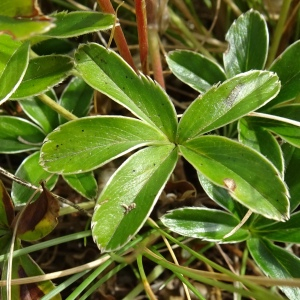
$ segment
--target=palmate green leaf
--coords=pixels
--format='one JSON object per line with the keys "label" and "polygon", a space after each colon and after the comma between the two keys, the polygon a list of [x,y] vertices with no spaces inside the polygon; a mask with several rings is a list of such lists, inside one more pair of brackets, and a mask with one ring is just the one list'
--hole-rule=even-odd
{"label": "palmate green leaf", "polygon": [[[58,175],[49,173],[44,170],[39,164],[39,158],[40,154],[39,152],[35,152],[22,161],[21,165],[20,165],[15,174],[18,177],[39,187],[41,180],[46,181],[46,186],[50,191],[54,187],[58,179]],[[35,191],[13,181],[11,196],[15,206],[26,204]],[[39,192],[34,199],[36,199],[40,194]]]}
{"label": "palmate green leaf", "polygon": [[270,71],[276,72],[281,82],[282,86],[281,90],[277,97],[265,107],[268,108],[292,99],[296,97],[300,94],[300,55],[299,57],[300,49],[300,40],[299,40],[288,47],[274,62],[270,68]]}
{"label": "palmate green leaf", "polygon": [[236,217],[240,220],[244,217],[247,212],[247,208],[242,205],[231,197],[227,190],[222,187],[218,186],[214,184],[203,175],[199,172],[197,172],[198,178],[201,185],[207,195],[218,204]]}
{"label": "palmate green leaf", "polygon": [[162,223],[172,231],[184,236],[195,238],[199,238],[208,241],[215,241],[228,243],[245,241],[249,236],[249,231],[245,229],[241,228],[232,235],[225,239],[222,238],[234,229],[240,222],[237,218],[225,212],[213,209],[189,207],[191,208],[182,208],[173,210],[164,215],[161,219]]}
{"label": "palmate green leaf", "polygon": [[299,178],[300,162],[300,149],[296,148],[289,144],[284,144],[282,147],[284,155],[285,161],[285,176],[284,178],[287,185],[289,189],[290,195],[290,208],[291,212],[293,211],[299,206],[300,202],[300,182]]}
{"label": "palmate green leaf", "polygon": [[248,113],[257,109],[269,101],[277,95],[280,89],[280,84],[276,75],[267,71],[251,71],[238,75],[226,81],[218,86],[214,86],[208,91],[193,102],[184,113],[180,121],[178,131],[178,139],[179,143],[195,137],[232,122],[240,118]]}
{"label": "palmate green leaf", "polygon": [[76,37],[85,34],[102,30],[107,30],[113,27],[115,19],[114,15],[91,11],[77,11],[73,12],[61,12],[50,15],[54,20],[55,27],[45,33],[44,36],[50,37],[61,38],[65,38]]}
{"label": "palmate green leaf", "polygon": [[102,192],[97,202],[92,220],[92,233],[94,240],[101,251],[114,251],[121,247],[133,237],[145,222],[157,200],[164,186],[175,166],[178,158],[177,148],[172,145],[165,145],[163,146],[152,146],[139,151],[130,157],[113,175]]}
{"label": "palmate green leaf", "polygon": [[[14,92],[18,87],[22,80],[25,74],[26,69],[28,65],[29,57],[29,42],[22,43],[14,40],[9,36],[5,34],[0,35],[0,58],[1,56],[0,65],[0,105],[6,101]],[[0,26],[0,32],[1,30],[1,25]]]}
{"label": "palmate green leaf", "polygon": [[18,40],[25,40],[30,38],[36,35],[40,35],[48,31],[55,26],[52,19],[46,17],[45,19],[39,18],[35,19],[25,18],[18,18],[0,15],[0,31],[4,32],[11,35],[14,38]]}
{"label": "palmate green leaf", "polygon": [[283,177],[284,166],[283,155],[279,144],[275,137],[269,132],[255,123],[253,118],[249,117],[245,117],[240,119],[238,123],[239,141],[245,145],[254,149],[262,154],[270,161],[271,161],[281,174]]}
{"label": "palmate green leaf", "polygon": [[[58,114],[51,108],[36,97],[29,97],[28,99],[24,99],[18,102],[27,116],[42,128],[45,134],[49,133],[55,129],[59,125],[58,120]],[[54,99],[57,101],[55,92],[51,89],[45,93],[52,99]]]}
{"label": "palmate green leaf", "polygon": [[179,146],[181,152],[186,159],[201,173],[216,185],[226,188],[231,196],[239,202],[254,212],[262,215],[268,218],[283,221],[289,219],[289,210],[288,191],[277,170],[265,157],[248,147],[224,137],[214,136],[205,136],[193,139]]}
{"label": "palmate green leaf", "polygon": [[[247,245],[251,254],[253,258],[257,264],[263,271],[267,276],[278,279],[283,278],[289,279],[292,278],[300,278],[300,259],[294,255],[287,251],[279,247],[274,245],[266,239],[252,238],[247,241]],[[300,299],[300,288],[292,287],[279,287],[286,295],[289,299],[294,300]]]}
{"label": "palmate green leaf", "polygon": [[[69,83],[63,92],[60,99],[59,104],[78,117],[83,117],[87,115],[91,106],[94,90],[88,85],[82,79],[78,77],[74,77]],[[60,115],[59,116],[60,125],[68,121]]]}
{"label": "palmate green leaf", "polygon": [[17,153],[40,148],[45,135],[39,127],[32,123],[24,119],[8,116],[0,116],[0,153]]}
{"label": "palmate green leaf", "polygon": [[251,10],[240,16],[231,26],[225,37],[229,44],[228,49],[223,55],[223,59],[226,73],[228,77],[232,77],[240,73],[255,69],[259,70],[263,69],[267,58],[269,37],[267,25],[263,16],[263,15],[255,11]]}
{"label": "palmate green leaf", "polygon": [[156,83],[149,78],[142,75],[138,76],[130,66],[118,55],[114,52],[99,45],[91,43],[91,44],[80,46],[75,55],[76,68],[82,77],[90,86],[108,96],[112,99],[130,110],[134,115],[152,125],[157,127],[173,142],[175,138],[177,126],[177,118],[174,107],[164,90]]}
{"label": "palmate green leaf", "polygon": [[102,116],[96,117],[88,117],[66,123],[48,135],[41,149],[41,157],[40,161],[43,167],[49,172],[65,174],[83,173],[94,169],[106,163],[135,149],[148,145],[157,144],[157,145],[169,143],[165,136],[157,129],[139,120],[125,117]]}
{"label": "palmate green leaf", "polygon": [[63,177],[64,179],[68,184],[70,186],[76,191],[84,197],[88,199],[93,200],[96,198],[98,189],[98,185],[93,173],[94,172],[89,172],[80,174],[64,175]]}
{"label": "palmate green leaf", "polygon": [[204,56],[198,53],[192,51],[182,50],[175,51],[169,52],[166,58],[169,67],[173,74],[182,81],[190,86],[196,90],[200,92],[205,92],[213,85],[219,82],[222,82],[226,80],[226,76],[224,72],[220,66],[214,62],[208,59]]}
{"label": "palmate green leaf", "polygon": [[300,219],[300,212],[295,212],[297,213],[292,214],[290,218],[287,222],[272,222],[271,220],[267,220],[262,223],[258,222],[255,223],[255,227],[251,229],[251,233],[252,231],[257,236],[263,237],[267,239],[279,242],[290,243],[300,243],[300,233],[299,229]]}
{"label": "palmate green leaf", "polygon": [[43,56],[31,59],[28,66],[26,73],[21,83],[18,88],[15,92],[11,97],[11,99],[19,99],[37,95],[45,92],[54,86],[58,84],[64,79],[68,76],[73,67],[73,62],[71,58],[67,56],[59,55],[50,55],[46,56]]}

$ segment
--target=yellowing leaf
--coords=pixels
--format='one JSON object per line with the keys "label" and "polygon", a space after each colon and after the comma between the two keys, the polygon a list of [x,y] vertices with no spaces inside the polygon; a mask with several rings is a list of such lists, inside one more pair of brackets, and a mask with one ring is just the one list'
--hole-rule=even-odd
{"label": "yellowing leaf", "polygon": [[[46,189],[44,183],[41,184],[43,188],[43,192],[35,202],[27,206],[21,216],[18,226],[17,231],[17,235],[21,240],[32,241],[37,240],[42,238],[51,232],[56,226],[58,222],[57,218],[59,211],[59,205],[58,200],[54,198],[50,192]],[[17,219],[20,215],[20,212],[14,220],[12,226],[14,228],[16,224]]]}
{"label": "yellowing leaf", "polygon": [[2,15],[4,15],[12,17],[24,17],[31,18],[39,16],[43,15],[42,14],[38,5],[37,0],[21,0],[23,1],[15,0],[2,0],[0,4],[1,14]]}
{"label": "yellowing leaf", "polygon": [[1,13],[0,20],[0,34],[4,34],[3,33],[11,35],[14,39],[23,40],[37,34],[41,34],[46,32],[56,25],[53,23],[53,19],[47,16],[43,15],[38,5],[36,0],[2,0],[0,3],[0,9]]}

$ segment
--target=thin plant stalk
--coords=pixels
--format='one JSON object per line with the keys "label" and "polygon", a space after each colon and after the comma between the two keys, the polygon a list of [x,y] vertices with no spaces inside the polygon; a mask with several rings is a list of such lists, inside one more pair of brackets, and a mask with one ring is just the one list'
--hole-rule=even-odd
{"label": "thin plant stalk", "polygon": [[252,112],[247,115],[257,117],[264,118],[274,120],[282,122],[296,126],[300,127],[300,122],[298,121],[286,118],[274,115],[267,114],[263,113],[256,112]]}
{"label": "thin plant stalk", "polygon": [[277,53],[280,41],[284,30],[285,24],[287,18],[291,3],[291,0],[284,0],[282,4],[282,6],[279,19],[276,27],[274,33],[272,43],[270,49],[268,58],[267,63],[267,68],[271,65],[275,58]]}
{"label": "thin plant stalk", "polygon": [[[127,266],[125,265],[127,264],[123,263],[118,265],[117,266],[106,274],[89,289],[80,297],[80,300],[84,300],[86,299],[96,290],[105,282],[115,275],[122,269]],[[74,298],[70,298],[70,300],[72,299],[76,299]]]}
{"label": "thin plant stalk", "polygon": [[228,5],[232,10],[234,14],[238,17],[242,14],[242,12],[239,8],[235,3],[234,1],[230,0],[223,0],[224,2],[228,4]]}
{"label": "thin plant stalk", "polygon": [[165,90],[165,83],[163,75],[163,70],[161,62],[160,47],[158,31],[158,19],[157,21],[158,6],[157,1],[151,0],[147,0],[146,3],[147,16],[148,26],[148,33],[149,49],[154,77],[154,78]]}
{"label": "thin plant stalk", "polygon": [[40,100],[45,104],[51,108],[59,114],[68,120],[74,120],[79,118],[67,110],[57,103],[55,101],[45,94],[42,94],[36,97]]}
{"label": "thin plant stalk", "polygon": [[[185,1],[179,0],[173,0],[174,3],[177,7],[180,12],[191,22],[192,22],[196,29],[197,29],[198,33],[202,33],[205,35],[209,34],[208,30],[193,16],[186,4]],[[193,3],[189,4],[192,5],[192,4]]]}
{"label": "thin plant stalk", "polygon": [[[132,57],[122,29],[119,25],[115,29],[114,35],[114,39],[116,43],[118,50],[120,54],[127,63],[136,71],[136,68]],[[115,14],[115,11],[110,1],[108,0],[97,0],[98,3],[102,11],[107,13],[114,14]]]}
{"label": "thin plant stalk", "polygon": [[[162,238],[167,247],[168,250],[173,260],[176,265],[179,265],[179,263],[175,254],[169,242],[166,237],[162,236]],[[190,300],[191,299],[188,288],[187,287],[185,283],[183,283],[183,287],[186,295],[187,300]],[[181,277],[180,275],[181,279],[185,279],[182,275]]]}
{"label": "thin plant stalk", "polygon": [[112,263],[112,259],[109,259],[106,261],[94,270],[80,285],[76,287],[76,288],[65,300],[76,299],[83,290],[94,280]]}
{"label": "thin plant stalk", "polygon": [[[13,258],[28,254],[36,251],[55,246],[61,244],[65,243],[79,239],[82,239],[91,236],[91,230],[86,230],[88,231],[84,231],[77,233],[71,234],[57,238],[52,239],[44,242],[40,242],[37,244],[32,245],[25,248],[18,249],[13,252]],[[4,261],[6,258],[6,254],[4,255],[0,255],[0,262]],[[21,284],[17,282],[22,282],[23,279],[14,279],[15,284]],[[4,284],[1,280],[0,282],[0,286],[3,286]],[[24,284],[27,282],[23,282],[25,283],[21,283]],[[29,278],[25,278],[26,280]],[[17,281],[20,280],[22,281]]]}
{"label": "thin plant stalk", "polygon": [[[203,253],[206,252],[206,251],[214,246],[214,242],[213,244],[212,242],[208,244],[202,248],[201,249],[199,252],[199,253]],[[189,266],[192,262],[196,260],[197,259],[193,256],[189,256],[191,257],[186,261],[185,262],[185,263],[181,265],[184,266]],[[165,282],[163,286],[162,285],[161,289],[165,287],[171,280],[173,280],[176,275],[174,274],[172,274]]]}
{"label": "thin plant stalk", "polygon": [[81,272],[77,273],[76,273],[70,277],[62,283],[55,288],[55,289],[51,291],[41,298],[41,300],[49,300],[53,299],[53,297],[57,295],[62,291],[78,280],[89,272],[90,272],[90,269],[88,269]]}
{"label": "thin plant stalk", "polygon": [[216,59],[211,55],[209,51],[204,48],[201,43],[196,39],[194,35],[189,29],[179,16],[169,7],[170,22],[171,22],[173,26],[177,27],[181,33],[181,35],[185,37],[185,39],[189,39],[186,41],[191,43],[191,47],[193,47],[198,51],[208,58],[214,61],[216,61]]}
{"label": "thin plant stalk", "polygon": [[[157,225],[152,219],[148,218],[148,223],[151,227],[156,228],[159,232],[170,240],[177,244],[184,249],[202,261],[223,274],[215,273],[213,275],[215,279],[230,281],[239,281],[250,288],[266,296],[269,292],[259,286],[255,282],[260,281],[256,278],[250,279],[243,278],[235,274],[210,260],[204,256],[196,252],[170,235],[160,228]],[[208,276],[203,274],[204,271],[193,270],[189,270],[193,273],[202,274],[207,277]],[[264,279],[264,285],[266,285],[268,281],[279,282],[274,279]],[[192,277],[184,272],[178,272],[186,275]],[[186,270],[187,268],[182,267]]]}
{"label": "thin plant stalk", "polygon": [[137,263],[142,282],[143,282],[144,288],[150,300],[156,300],[157,299],[153,292],[147,279],[146,275],[144,271],[142,260],[142,255],[138,255],[137,259]]}
{"label": "thin plant stalk", "polygon": [[38,192],[38,190],[36,190],[32,195],[28,201],[26,205],[20,213],[15,224],[13,231],[9,253],[9,255],[7,265],[7,276],[6,283],[7,281],[6,287],[6,291],[7,299],[10,300],[11,300],[11,292],[12,292],[11,288],[12,274],[13,256],[15,241],[17,237],[17,232],[20,221],[25,211],[26,207],[28,207],[31,203],[35,196]]}
{"label": "thin plant stalk", "polygon": [[[176,265],[160,257],[151,251],[146,249],[144,255],[149,259],[159,264],[172,271],[172,272],[184,274],[184,275],[199,281],[206,284],[224,289],[230,292],[239,293],[244,296],[251,297],[256,297],[256,299],[262,299],[260,300],[266,299],[266,294],[269,298],[272,295],[273,299],[280,300],[284,299],[280,297],[271,293],[266,290],[263,294],[261,290],[255,292],[237,288],[231,285],[223,283],[223,282],[200,275],[200,271],[186,268]],[[217,275],[217,273],[214,274]]]}
{"label": "thin plant stalk", "polygon": [[[157,279],[160,275],[162,275],[165,270],[162,266],[158,265],[156,265],[149,275],[147,277],[147,281],[150,283]],[[124,300],[129,300],[134,299],[144,290],[142,282],[140,282],[137,286],[130,291],[123,299]]]}

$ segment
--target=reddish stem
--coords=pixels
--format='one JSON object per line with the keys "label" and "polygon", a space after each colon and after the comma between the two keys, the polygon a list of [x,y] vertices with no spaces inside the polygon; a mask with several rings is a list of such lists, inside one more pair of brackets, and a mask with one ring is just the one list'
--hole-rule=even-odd
{"label": "reddish stem", "polygon": [[142,72],[147,75],[149,74],[148,61],[148,45],[147,26],[146,5],[145,0],[136,0],[135,3],[136,14],[137,24],[139,43],[140,57],[142,69]]}
{"label": "reddish stem", "polygon": [[[114,39],[116,43],[118,50],[120,54],[127,63],[136,71],[136,68],[132,57],[130,52],[124,35],[122,30],[120,26],[116,26],[114,34]],[[111,14],[115,14],[115,11],[110,1],[108,0],[97,0],[98,4],[103,12],[109,13]]]}
{"label": "reddish stem", "polygon": [[158,15],[157,8],[158,5],[156,0],[146,0],[147,15],[148,27],[148,32],[149,50],[151,59],[152,67],[154,74],[154,79],[164,88],[165,88],[165,84],[163,74],[163,70],[161,62],[161,58],[160,54],[159,43],[158,24],[157,15]]}
{"label": "reddish stem", "polygon": [[148,30],[149,44],[149,48],[152,66],[153,74],[154,74],[154,78],[165,90],[165,83],[163,74],[163,70],[161,62],[161,58],[159,46],[159,36],[157,30],[150,29]]}

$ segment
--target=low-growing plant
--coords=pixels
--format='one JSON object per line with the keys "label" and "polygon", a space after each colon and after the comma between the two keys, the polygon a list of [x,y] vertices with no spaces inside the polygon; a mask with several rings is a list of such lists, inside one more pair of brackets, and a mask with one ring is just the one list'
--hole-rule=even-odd
{"label": "low-growing plant", "polygon": [[[17,37],[24,42],[14,40],[6,34],[0,35],[0,45],[8,45],[4,62],[0,68],[0,79],[8,83],[0,86],[1,103],[7,100],[18,100],[22,109],[31,120],[8,116],[0,116],[0,151],[5,154],[36,150],[22,162],[15,175],[35,184],[51,176],[46,186],[52,190],[60,173],[70,186],[88,199],[96,198],[96,184],[92,171],[121,156],[128,156],[111,177],[97,198],[91,222],[91,234],[101,252],[109,252],[112,258],[118,260],[128,247],[141,248],[142,254],[169,269],[183,280],[184,270],[164,263],[159,255],[147,252],[145,234],[141,243],[136,236],[148,219],[157,234],[156,225],[148,218],[181,156],[192,165],[197,172],[200,184],[209,197],[219,205],[220,209],[201,207],[185,207],[167,212],[161,219],[162,224],[171,231],[183,236],[219,243],[236,243],[245,241],[252,257],[265,274],[275,279],[300,278],[300,258],[273,242],[300,243],[298,211],[300,187],[297,172],[300,165],[299,153],[300,139],[300,107],[296,100],[299,93],[300,41],[294,43],[266,68],[269,38],[266,22],[260,13],[251,9],[235,21],[227,32],[228,49],[223,56],[223,66],[199,53],[185,50],[171,51],[165,58],[173,74],[200,94],[182,114],[178,115],[170,98],[162,87],[151,78],[136,72],[122,57],[112,50],[96,43],[80,44],[73,54],[30,57],[29,37],[33,34],[38,41],[53,38],[61,39],[110,28],[115,24],[114,16],[91,12],[57,13],[36,23],[44,28]],[[130,111],[131,117],[107,115],[88,116],[92,95],[95,89]],[[16,206],[26,203],[33,192],[15,182],[12,188],[12,199]],[[71,74],[73,77],[58,100],[52,88]],[[81,18],[86,18],[84,24],[95,16],[102,24],[72,28],[68,26]],[[300,291],[298,287],[279,286],[289,299],[299,299]],[[267,291],[253,287],[249,282],[241,280],[254,294],[257,299],[266,299]],[[227,135],[220,136],[217,131],[223,128]],[[160,234],[173,238],[160,229]],[[141,256],[137,256],[137,264],[141,263]],[[7,253],[6,247],[1,253]]]}

